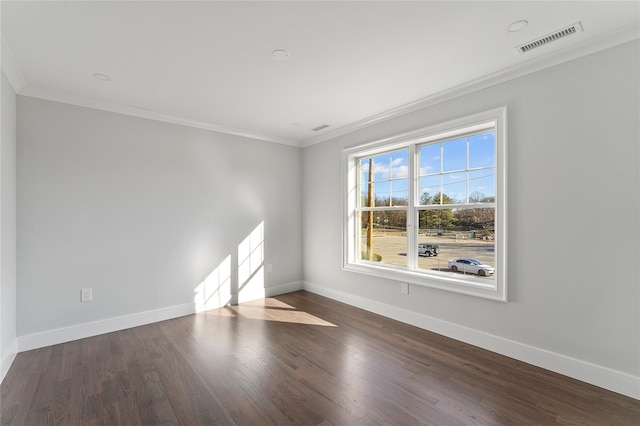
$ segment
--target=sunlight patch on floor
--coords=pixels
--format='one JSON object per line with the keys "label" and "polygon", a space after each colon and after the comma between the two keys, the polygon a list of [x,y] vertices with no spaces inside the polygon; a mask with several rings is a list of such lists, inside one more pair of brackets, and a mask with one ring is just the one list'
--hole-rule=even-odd
{"label": "sunlight patch on floor", "polygon": [[297,310],[293,307],[274,298],[266,298],[255,300],[235,306],[229,306],[218,309],[207,311],[207,315],[213,315],[225,317],[238,317],[255,320],[269,321],[298,324],[315,325],[319,326],[336,327],[336,325],[315,316],[306,312]]}
{"label": "sunlight patch on floor", "polygon": [[288,309],[295,310],[295,307],[294,307],[279,300],[274,298],[262,298],[264,299],[259,299],[243,303],[240,305],[244,307],[269,308]]}

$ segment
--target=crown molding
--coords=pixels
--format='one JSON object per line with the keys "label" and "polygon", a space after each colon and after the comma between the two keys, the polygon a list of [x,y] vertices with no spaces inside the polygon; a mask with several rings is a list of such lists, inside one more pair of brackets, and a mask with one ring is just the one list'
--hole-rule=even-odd
{"label": "crown molding", "polygon": [[0,35],[1,39],[1,58],[0,62],[2,70],[12,86],[15,92],[18,93],[26,86],[26,82],[9,46],[3,35]]}
{"label": "crown molding", "polygon": [[415,101],[337,128],[302,142],[300,146],[304,148],[326,141],[423,109],[511,80],[585,56],[635,40],[640,38],[640,24],[634,24],[617,31],[564,48],[543,56],[538,57],[505,69],[451,88]]}
{"label": "crown molding", "polygon": [[276,137],[272,135],[224,126],[212,123],[187,119],[132,106],[124,105],[57,92],[42,88],[27,85],[6,41],[2,35],[2,69],[16,92],[20,95],[80,106],[201,129],[242,137],[303,148],[339,137],[422,109],[514,79],[619,45],[640,38],[640,25],[635,24],[609,34],[558,50],[552,53],[532,59],[514,66],[386,111],[343,126],[306,140],[300,141]]}
{"label": "crown molding", "polygon": [[154,111],[132,106],[113,103],[85,97],[63,93],[32,86],[25,86],[18,95],[79,106],[121,114],[163,122],[212,131],[219,133],[293,146],[300,147],[299,143],[291,140],[276,137],[271,135],[223,126],[211,123],[192,120],[161,113]]}

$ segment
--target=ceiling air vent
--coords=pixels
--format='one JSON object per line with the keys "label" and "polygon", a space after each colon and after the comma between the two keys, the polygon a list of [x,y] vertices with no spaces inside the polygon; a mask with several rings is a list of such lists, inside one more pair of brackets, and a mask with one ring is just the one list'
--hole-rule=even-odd
{"label": "ceiling air vent", "polygon": [[521,53],[525,53],[536,48],[540,47],[549,43],[579,32],[583,31],[582,25],[580,21],[574,24],[562,29],[537,39],[526,43],[517,47],[518,51]]}
{"label": "ceiling air vent", "polygon": [[316,127],[312,129],[312,130],[316,132],[324,129],[329,127],[329,125],[327,124],[323,124],[321,125]]}

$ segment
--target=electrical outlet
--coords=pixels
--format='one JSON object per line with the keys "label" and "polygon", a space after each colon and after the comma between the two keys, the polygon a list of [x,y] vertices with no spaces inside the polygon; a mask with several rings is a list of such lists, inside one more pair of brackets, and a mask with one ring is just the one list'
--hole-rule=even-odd
{"label": "electrical outlet", "polygon": [[85,302],[92,301],[92,288],[85,288],[81,290],[81,302]]}
{"label": "electrical outlet", "polygon": [[409,293],[409,284],[407,283],[401,283],[401,294],[406,295],[410,294]]}
{"label": "electrical outlet", "polygon": [[272,271],[272,264],[267,264],[266,267],[266,271],[267,273],[271,273]]}

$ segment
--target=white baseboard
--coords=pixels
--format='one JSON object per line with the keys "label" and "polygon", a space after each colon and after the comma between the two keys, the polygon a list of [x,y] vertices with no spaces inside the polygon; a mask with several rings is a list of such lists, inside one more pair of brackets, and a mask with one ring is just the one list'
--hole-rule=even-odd
{"label": "white baseboard", "polygon": [[[178,305],[92,322],[20,336],[17,339],[17,352],[21,352],[71,341],[157,322],[192,314],[196,313],[196,306],[192,303]],[[270,297],[303,289],[303,282],[299,281],[265,288],[265,297]],[[4,369],[4,356],[2,366]],[[16,352],[14,347],[14,357]]]}
{"label": "white baseboard", "polygon": [[20,336],[18,338],[18,352],[30,350],[103,334],[179,317],[195,313],[195,306],[192,302],[187,304],[178,305],[122,316],[61,328]]}
{"label": "white baseboard", "polygon": [[2,355],[0,359],[0,383],[2,382],[6,374],[14,360],[17,354],[18,350],[17,339],[14,339],[9,347]]}
{"label": "white baseboard", "polygon": [[632,375],[553,352],[480,331],[376,301],[304,281],[304,290],[314,293],[433,332],[494,352],[567,376],[640,400],[640,378]]}
{"label": "white baseboard", "polygon": [[[409,324],[467,343],[534,365],[613,391],[640,400],[640,378],[632,375],[511,340],[397,307],[308,282],[293,282],[265,288],[265,296],[270,297],[303,289],[347,304]],[[2,356],[0,367],[0,383],[13,361],[17,352],[21,352],[120,330],[175,318],[195,313],[195,304],[189,303],[77,325],[21,336],[17,338]]]}
{"label": "white baseboard", "polygon": [[293,292],[303,290],[303,282],[301,281],[294,282],[283,284],[276,286],[265,288],[265,297],[271,297],[279,295]]}

